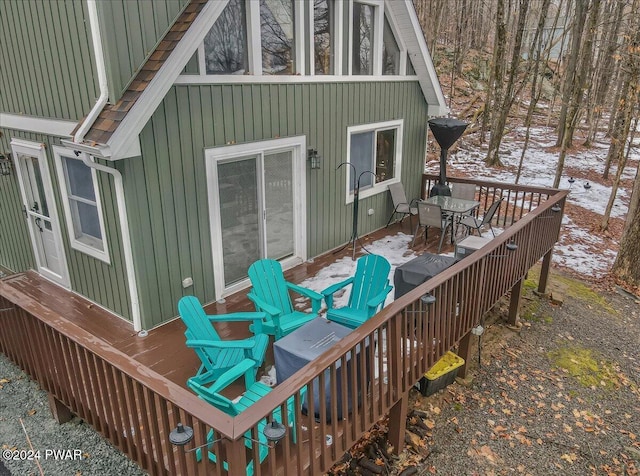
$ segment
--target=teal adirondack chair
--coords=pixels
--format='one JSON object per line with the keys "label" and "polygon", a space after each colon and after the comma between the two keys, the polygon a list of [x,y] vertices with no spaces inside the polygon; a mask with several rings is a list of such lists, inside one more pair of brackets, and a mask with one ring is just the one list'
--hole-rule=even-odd
{"label": "teal adirondack chair", "polygon": [[[255,262],[249,267],[248,274],[252,287],[247,297],[254,303],[256,310],[266,313],[267,317],[263,322],[263,332],[275,336],[276,340],[288,334],[316,317],[322,303],[322,294],[286,281],[283,274],[281,264],[277,261],[269,259],[263,259]],[[312,306],[312,313],[305,313],[294,309],[289,292],[290,290],[310,299]]]}
{"label": "teal adirondack chair", "polygon": [[[262,332],[261,324],[266,314],[259,312],[243,312],[219,315],[207,315],[197,297],[193,296],[185,296],[179,300],[178,309],[180,316],[186,327],[185,335],[187,340],[186,345],[194,350],[202,362],[197,374],[200,381],[209,383],[215,381],[219,376],[245,359],[250,359],[254,362],[253,371],[254,380],[257,371],[263,361],[269,341],[268,336]],[[253,323],[254,336],[243,340],[222,340],[212,324],[216,322],[230,322],[233,321],[248,321]]]}
{"label": "teal adirondack chair", "polygon": [[[326,317],[330,320],[354,329],[376,314],[383,306],[387,295],[392,289],[388,278],[391,267],[390,263],[382,256],[371,254],[358,258],[355,275],[322,291],[327,305]],[[337,309],[333,309],[333,296],[336,292],[350,284],[352,286],[347,306]]]}
{"label": "teal adirondack chair", "polygon": [[[212,385],[208,386],[197,376],[189,379],[187,385],[202,399],[231,416],[237,416],[270,392],[271,388],[260,382],[253,381],[252,372],[255,362],[247,359],[242,361],[233,368],[221,375]],[[292,395],[286,402],[286,421],[283,421],[281,409],[277,407],[271,415],[271,419],[290,426],[294,443],[296,442],[295,421],[295,399]],[[246,390],[237,402],[228,398],[220,393],[224,389],[244,375]],[[268,442],[263,433],[264,428],[268,424],[265,418],[258,423],[257,434],[259,443],[257,443],[259,459],[261,463],[268,454]],[[249,430],[245,435],[245,445],[251,449],[253,445],[252,434]],[[254,463],[252,459],[248,464],[246,470],[247,476],[254,475]],[[217,463],[217,455],[211,451],[212,445],[207,450],[209,460]],[[216,438],[215,432],[211,429],[207,436],[207,442],[213,442]],[[306,386],[300,392],[301,396],[300,401],[304,401],[306,393]],[[197,450],[196,455],[199,462],[202,457],[201,450]],[[228,469],[227,461],[223,461],[224,468]]]}

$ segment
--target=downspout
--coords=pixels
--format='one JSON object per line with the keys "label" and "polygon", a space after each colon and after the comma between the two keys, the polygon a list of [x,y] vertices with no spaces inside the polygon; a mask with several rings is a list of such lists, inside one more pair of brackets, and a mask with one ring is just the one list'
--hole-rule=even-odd
{"label": "downspout", "polygon": [[[127,279],[130,296],[132,319],[135,332],[142,331],[142,326],[137,283],[135,275],[134,264],[128,220],[122,175],[117,169],[98,164],[93,157],[83,154],[81,159],[90,168],[107,173],[113,176],[115,185],[119,219],[122,237],[122,242]],[[108,98],[108,90],[106,70],[96,4],[96,0],[87,0],[87,5],[97,70],[100,95],[94,106],[78,129],[73,139],[74,143],[82,143],[85,135],[95,121],[107,102]]]}
{"label": "downspout", "polygon": [[82,143],[85,135],[89,129],[93,124],[104,107],[108,100],[108,90],[106,70],[103,52],[97,9],[95,0],[87,0],[87,5],[95,57],[100,95],[95,104],[77,131],[73,139],[77,143]]}

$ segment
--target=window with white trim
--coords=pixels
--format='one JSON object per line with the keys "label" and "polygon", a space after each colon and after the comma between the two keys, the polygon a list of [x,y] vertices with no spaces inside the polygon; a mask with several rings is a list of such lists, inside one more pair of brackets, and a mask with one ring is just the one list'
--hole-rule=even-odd
{"label": "window with white trim", "polygon": [[304,75],[331,76],[402,76],[408,73],[406,48],[393,17],[383,0],[315,0],[308,2],[297,0],[229,0],[202,43],[198,53],[200,77],[206,82],[247,82],[252,80],[242,76],[264,76],[263,81],[270,82],[265,76],[290,76],[286,81],[295,81]]}
{"label": "window with white trim", "polygon": [[347,201],[351,201],[353,197],[354,187],[358,185],[361,199],[387,190],[387,184],[398,182],[401,173],[403,120],[397,120],[380,123],[355,126],[347,128],[348,161],[351,165],[347,180]]}
{"label": "window with white trim", "polygon": [[247,25],[246,6],[244,0],[230,0],[213,26],[204,38],[204,65],[206,74],[244,74],[249,70],[247,36]]}
{"label": "window with white trim", "polygon": [[266,75],[294,75],[300,72],[298,52],[302,50],[300,46],[301,9],[303,4],[292,0],[230,0],[206,36],[200,51],[200,71],[207,75],[241,75],[245,74]]}
{"label": "window with white trim", "polygon": [[315,0],[313,3],[313,47],[314,71],[316,75],[327,75],[334,74],[335,62],[334,50],[335,46],[335,2],[332,0]]}
{"label": "window with white trim", "polygon": [[96,171],[84,163],[82,158],[85,154],[76,155],[73,151],[60,147],[54,146],[54,153],[69,235],[71,247],[103,261],[110,263],[105,234],[104,222],[97,181]]}

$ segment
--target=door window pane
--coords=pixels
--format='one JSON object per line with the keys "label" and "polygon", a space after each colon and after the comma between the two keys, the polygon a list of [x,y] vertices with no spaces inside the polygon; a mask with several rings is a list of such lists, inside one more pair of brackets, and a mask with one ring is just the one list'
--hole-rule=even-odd
{"label": "door window pane", "polygon": [[262,62],[263,74],[295,74],[294,53],[294,5],[293,0],[260,0],[261,41],[262,49]]}
{"label": "door window pane", "polygon": [[218,174],[219,196],[225,283],[227,286],[245,278],[249,267],[253,262],[260,258],[260,243],[261,239],[259,221],[260,215],[259,210],[257,176],[257,158],[253,157],[218,164]]}
{"label": "door window pane", "polygon": [[399,74],[400,60],[400,50],[389,23],[385,15],[384,23],[383,40],[382,65],[382,71],[383,75],[395,75]]}
{"label": "door window pane", "polygon": [[204,49],[206,74],[245,74],[248,70],[248,58],[246,22],[246,8],[244,0],[230,0],[204,39]]}
{"label": "door window pane", "polygon": [[370,5],[354,2],[353,9],[352,42],[353,47],[352,54],[352,74],[357,75],[373,75],[373,51],[375,7]]}
{"label": "door window pane", "polygon": [[333,25],[334,5],[333,1],[327,0],[315,0],[313,13],[314,17],[314,50],[315,74],[333,74],[334,62],[334,57],[332,52],[333,44]]}
{"label": "door window pane", "polygon": [[292,157],[292,151],[287,151],[271,154],[264,154],[264,176],[266,219],[266,237],[267,243],[266,258],[278,260],[293,255],[294,251],[293,241],[294,231],[293,190]]}

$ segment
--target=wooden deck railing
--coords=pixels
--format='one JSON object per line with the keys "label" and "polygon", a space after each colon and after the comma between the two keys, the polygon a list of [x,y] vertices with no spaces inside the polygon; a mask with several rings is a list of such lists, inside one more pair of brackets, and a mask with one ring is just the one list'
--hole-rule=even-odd
{"label": "wooden deck railing", "polygon": [[[312,475],[327,471],[360,437],[385,415],[389,413],[389,439],[398,449],[402,446],[408,391],[445,352],[456,346],[463,356],[469,347],[470,330],[482,321],[483,315],[508,291],[513,290],[510,312],[515,315],[521,282],[529,269],[541,258],[545,257],[540,287],[544,287],[552,249],[558,238],[567,191],[459,180],[478,184],[484,209],[500,196],[506,200],[495,220],[507,229],[483,248],[406,294],[387,307],[237,417],[232,418],[201,401],[190,392],[149,369],[65,319],[53,316],[41,302],[26,300],[0,281],[0,350],[19,365],[51,395],[89,423],[151,474],[244,474],[247,462],[254,459],[255,474]],[[258,424],[278,407],[286,418],[286,401],[292,394],[296,400],[295,421],[284,421],[295,428],[296,442],[290,435],[271,448],[262,466],[259,461]],[[196,460],[196,453],[170,446],[167,434],[180,422],[193,428],[196,436],[188,448],[206,444],[207,433],[213,429],[216,441],[210,449],[229,466]],[[320,402],[337,400],[338,390],[342,388],[341,419],[336,405],[314,407],[313,399],[309,399],[308,415],[318,414],[317,420],[302,414],[300,392],[304,386],[310,396],[317,388]],[[422,190],[427,190],[436,176],[425,176]],[[427,293],[436,298],[430,305],[420,299]],[[517,243],[517,250],[508,250],[507,243]],[[332,442],[327,444],[325,436],[331,434]]]}

